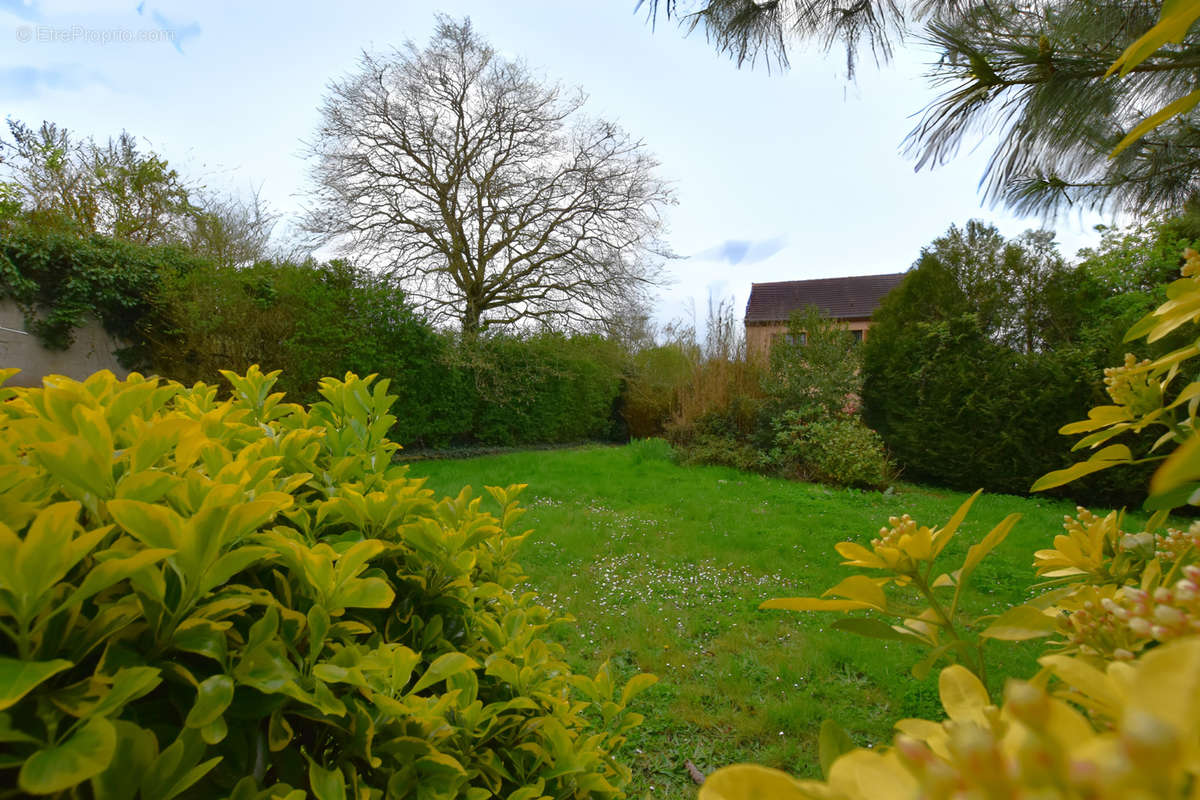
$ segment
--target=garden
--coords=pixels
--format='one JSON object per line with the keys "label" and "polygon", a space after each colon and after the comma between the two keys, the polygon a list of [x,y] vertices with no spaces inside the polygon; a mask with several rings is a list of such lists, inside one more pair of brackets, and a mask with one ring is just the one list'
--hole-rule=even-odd
{"label": "garden", "polygon": [[[1099,189],[1133,216],[1069,260],[1045,230],[1010,237],[976,219],[929,242],[875,313],[865,342],[816,307],[799,308],[766,354],[751,353],[729,301],[712,300],[705,322],[656,324],[646,303],[666,254],[659,215],[675,198],[641,142],[601,119],[568,120],[582,105],[491,48],[469,22],[438,15],[430,44],[362,59],[353,75],[330,84],[316,137],[307,248],[273,244],[270,212],[205,192],[127,134],[104,143],[10,119],[0,165],[0,301],[15,305],[41,348],[68,352],[91,319],[119,341],[124,374],[24,376],[0,363],[0,798],[421,800],[1001,798],[1195,798],[1200,792],[1200,380],[1200,206],[1172,180],[1136,172],[1163,136],[1188,134],[1200,93],[1181,96],[1174,82],[1144,94],[1158,110],[1091,154],[1116,162],[1108,183],[1050,181],[1002,189],[1014,206]],[[1077,4],[1008,13],[972,5],[913,13],[970,58],[974,104],[1009,86],[1060,80],[999,75],[973,35],[1023,43],[1030,14],[1055,35],[1015,54],[1052,67],[1056,43],[1077,41]],[[1095,67],[1154,77],[1178,69],[1200,2],[1126,9]],[[701,17],[720,50],[790,42],[770,3],[740,9],[712,0]],[[675,2],[649,3],[649,14],[679,15]]]}

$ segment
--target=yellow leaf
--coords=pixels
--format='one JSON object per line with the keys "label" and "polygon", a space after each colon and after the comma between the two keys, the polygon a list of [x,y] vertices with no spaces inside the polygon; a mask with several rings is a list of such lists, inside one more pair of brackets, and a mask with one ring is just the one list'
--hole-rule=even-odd
{"label": "yellow leaf", "polygon": [[931,531],[926,527],[919,527],[915,532],[901,538],[901,548],[913,561],[929,561],[934,557]]}
{"label": "yellow leaf", "polygon": [[979,721],[982,717],[982,710],[991,703],[986,689],[978,677],[961,665],[952,665],[942,670],[939,677],[939,693],[942,704],[949,718],[956,721]]}
{"label": "yellow leaf", "polygon": [[916,718],[899,720],[894,726],[897,731],[923,742],[937,755],[942,758],[949,758],[950,754],[947,746],[948,736],[946,729],[942,724],[928,720]]}
{"label": "yellow leaf", "polygon": [[1120,704],[1120,694],[1118,688],[1108,676],[1081,660],[1063,655],[1047,655],[1037,661],[1047,668],[1064,683],[1092,701],[1095,706],[1106,714],[1113,715]]}
{"label": "yellow leaf", "polygon": [[958,576],[958,583],[960,587],[968,581],[970,575],[987,554],[1004,540],[1022,515],[1014,513],[1009,515],[984,536],[982,540],[969,548]]}
{"label": "yellow leaf", "polygon": [[886,610],[887,600],[882,588],[877,582],[859,574],[847,578],[823,593],[821,597],[826,597],[831,595],[865,603],[881,611]]}
{"label": "yellow leaf", "polygon": [[1031,487],[1030,492],[1041,491],[1063,485],[1086,475],[1103,470],[1122,463],[1129,463],[1133,458],[1128,446],[1118,444],[1108,446],[1095,453],[1086,461],[1080,462],[1062,470],[1053,471],[1039,478]]}
{"label": "yellow leaf", "polygon": [[937,531],[933,536],[934,558],[942,551],[956,532],[975,501],[982,494],[982,489],[977,491],[964,501],[948,521],[946,525]]}
{"label": "yellow leaf", "polygon": [[837,795],[858,800],[886,800],[890,798],[909,798],[914,796],[917,787],[915,779],[893,752],[883,754],[868,750],[859,749],[845,754],[833,763],[830,773],[829,786]]}
{"label": "yellow leaf", "polygon": [[821,800],[834,796],[827,788],[818,783],[797,781],[783,771],[751,764],[737,764],[720,769],[708,776],[699,790],[699,800]]}
{"label": "yellow leaf", "polygon": [[1122,139],[1109,155],[1110,159],[1114,158],[1133,143],[1163,123],[1176,116],[1190,110],[1200,102],[1200,90],[1195,90],[1190,93],[1170,103],[1142,121]]}
{"label": "yellow leaf", "polygon": [[959,572],[956,570],[955,572],[950,574],[944,573],[937,577],[932,584],[933,588],[951,587],[955,586]]}
{"label": "yellow leaf", "polygon": [[887,564],[872,551],[858,544],[851,542],[841,542],[835,545],[835,551],[848,560],[844,564],[852,566],[861,566],[871,568],[886,568]]}
{"label": "yellow leaf", "polygon": [[1046,613],[1029,605],[1021,605],[1009,609],[979,634],[983,637],[1007,641],[1021,641],[1052,635],[1057,629],[1057,620],[1055,615]]}
{"label": "yellow leaf", "polygon": [[1200,712],[1200,638],[1187,638],[1160,646],[1145,654],[1137,664],[1136,678],[1128,687],[1128,702],[1124,710],[1126,714],[1134,710],[1146,712],[1170,724],[1182,735],[1194,729],[1196,717]]}
{"label": "yellow leaf", "polygon": [[1152,497],[1168,492],[1186,483],[1200,478],[1200,437],[1193,436],[1176,449],[1155,472],[1151,480],[1150,493]]}
{"label": "yellow leaf", "polygon": [[1127,421],[1131,419],[1128,409],[1123,406],[1111,405],[1093,407],[1088,413],[1088,420],[1065,424],[1059,429],[1059,433],[1067,435],[1090,432],[1099,428],[1118,423]]}
{"label": "yellow leaf", "polygon": [[1068,704],[1056,698],[1050,698],[1050,711],[1044,722],[1044,732],[1048,734],[1055,740],[1061,742],[1081,742],[1085,741],[1094,735],[1095,731],[1085,717]]}
{"label": "yellow leaf", "polygon": [[796,611],[843,611],[867,609],[872,609],[876,607],[860,601],[798,597],[800,598],[776,598],[763,602],[758,608],[763,609],[776,609]]}
{"label": "yellow leaf", "polygon": [[1119,69],[1122,77],[1168,42],[1180,42],[1192,24],[1200,15],[1200,3],[1192,2],[1173,3],[1167,0],[1163,4],[1159,22],[1126,48],[1106,73],[1106,78]]}

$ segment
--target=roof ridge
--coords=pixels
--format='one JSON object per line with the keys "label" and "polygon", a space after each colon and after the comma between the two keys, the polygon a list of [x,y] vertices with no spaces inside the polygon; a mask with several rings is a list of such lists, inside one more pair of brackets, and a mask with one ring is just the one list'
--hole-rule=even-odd
{"label": "roof ridge", "polygon": [[894,277],[906,275],[906,271],[891,273],[880,273],[864,275],[856,275],[801,279],[778,281],[752,282],[751,286],[760,286],[784,284],[807,283],[834,281],[861,280],[863,279],[876,278]]}

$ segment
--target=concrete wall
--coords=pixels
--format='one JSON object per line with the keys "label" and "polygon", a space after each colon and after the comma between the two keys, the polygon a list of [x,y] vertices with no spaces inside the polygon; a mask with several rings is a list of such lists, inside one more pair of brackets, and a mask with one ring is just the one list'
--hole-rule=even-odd
{"label": "concrete wall", "polygon": [[[778,323],[749,323],[745,325],[745,332],[747,352],[752,358],[764,358],[769,354],[770,346],[775,336],[787,334],[788,326],[786,322]],[[869,320],[851,320],[843,323],[851,331],[862,331],[862,341],[868,336],[867,332],[873,323]]]}
{"label": "concrete wall", "polygon": [[32,333],[27,333],[23,313],[11,299],[0,299],[0,368],[18,367],[22,371],[7,382],[8,386],[38,386],[46,375],[59,374],[80,380],[99,370],[108,369],[123,378],[129,373],[118,362],[114,353],[122,345],[110,336],[97,321],[92,321],[76,331],[74,344],[66,351],[47,350]]}

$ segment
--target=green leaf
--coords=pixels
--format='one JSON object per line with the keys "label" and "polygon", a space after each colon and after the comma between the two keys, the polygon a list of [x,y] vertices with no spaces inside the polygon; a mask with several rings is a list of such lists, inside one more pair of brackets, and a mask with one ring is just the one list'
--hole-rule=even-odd
{"label": "green leaf", "polygon": [[320,605],[312,605],[307,614],[308,642],[308,663],[314,663],[321,653],[330,627],[330,617],[326,609]]}
{"label": "green leaf", "polygon": [[223,674],[212,676],[200,683],[197,689],[197,697],[185,721],[185,725],[190,728],[201,728],[218,720],[232,702],[235,687],[232,677]]}
{"label": "green leaf", "polygon": [[478,663],[464,654],[455,652],[445,654],[436,659],[411,689],[411,693],[415,693],[446,679],[450,675],[469,669],[478,668]]}
{"label": "green leaf", "polygon": [[913,634],[897,630],[890,625],[875,619],[854,617],[838,619],[831,625],[836,629],[871,638],[913,642],[919,642],[924,641]]}
{"label": "green leaf", "polygon": [[183,520],[167,507],[130,500],[119,500],[113,499],[107,505],[109,512],[122,528],[148,547],[163,549],[176,549],[182,537]]}
{"label": "green leaf", "polygon": [[28,758],[22,766],[18,778],[19,789],[30,794],[51,794],[63,791],[79,784],[103,772],[111,762],[116,751],[117,739],[114,724],[104,717],[93,717],[77,730],[64,742],[56,746],[40,750]]}
{"label": "green leaf", "polygon": [[310,760],[308,773],[309,777],[310,789],[317,800],[346,800],[346,789],[344,777],[340,769],[336,768],[327,770]]}
{"label": "green leaf", "polygon": [[294,734],[293,730],[282,712],[282,708],[276,708],[271,713],[268,726],[268,746],[271,752],[277,752],[283,749],[291,740]]}
{"label": "green leaf", "polygon": [[142,776],[141,787],[141,797],[159,800],[169,800],[185,791],[198,781],[222,760],[220,756],[198,764],[208,747],[197,730],[185,728],[180,733],[176,740],[160,754]]}
{"label": "green leaf", "polygon": [[819,747],[819,760],[823,775],[828,779],[832,765],[843,754],[855,749],[855,745],[845,730],[832,719],[826,719],[821,723],[818,743]]}
{"label": "green leaf", "polygon": [[73,666],[72,662],[61,659],[43,662],[33,662],[7,658],[0,658],[0,710],[7,709],[15,704],[30,691],[38,685],[58,673]]}
{"label": "green leaf", "polygon": [[96,554],[98,559],[106,555],[110,557],[98,561],[90,570],[84,580],[63,605],[63,608],[69,608],[81,602],[173,554],[175,550],[165,549],[146,549],[131,553],[118,553],[111,551]]}
{"label": "green leaf", "polygon": [[1041,610],[1028,605],[1021,605],[1008,609],[980,633],[981,637],[1007,641],[1022,641],[1051,635],[1057,631],[1056,616],[1044,614]]}
{"label": "green leaf", "polygon": [[111,687],[87,713],[88,716],[106,716],[118,713],[129,703],[149,693],[161,683],[160,670],[152,667],[131,667],[120,669],[113,678]]}
{"label": "green leaf", "polygon": [[215,745],[224,740],[228,732],[228,727],[224,717],[217,717],[214,721],[200,728],[201,736],[204,741],[210,745]]}
{"label": "green leaf", "polygon": [[198,585],[197,592],[202,595],[207,593],[214,588],[221,586],[228,582],[230,578],[256,562],[269,558],[274,554],[270,548],[257,546],[242,546],[225,553],[205,572],[203,579]]}
{"label": "green leaf", "polygon": [[385,580],[376,577],[361,579],[354,579],[338,589],[329,600],[333,607],[359,608],[387,608],[391,606],[395,598],[395,594]]}
{"label": "green leaf", "polygon": [[92,778],[91,785],[95,800],[134,800],[138,793],[141,777],[152,764],[158,755],[157,739],[152,732],[130,722],[118,720],[113,722],[116,732],[117,747],[109,766],[100,774]]}

